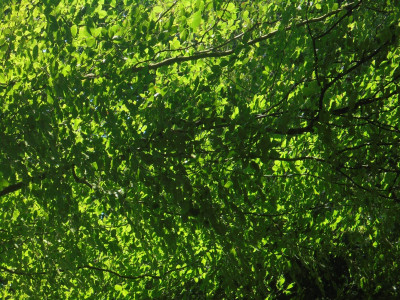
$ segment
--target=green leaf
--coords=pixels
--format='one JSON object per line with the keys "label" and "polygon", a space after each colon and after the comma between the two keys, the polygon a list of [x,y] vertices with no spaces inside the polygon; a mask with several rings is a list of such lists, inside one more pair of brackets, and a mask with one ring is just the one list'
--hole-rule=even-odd
{"label": "green leaf", "polygon": [[3,177],[3,173],[0,172],[0,190],[1,190],[9,185],[8,181]]}
{"label": "green leaf", "polygon": [[53,104],[54,102],[54,100],[50,94],[47,94],[47,101],[49,104]]}
{"label": "green leaf", "polygon": [[106,11],[102,10],[98,11],[98,14],[100,19],[104,19],[108,15]]}
{"label": "green leaf", "polygon": [[82,26],[84,27],[80,27],[79,30],[79,36],[83,38],[89,38],[91,37],[90,30],[87,26]]}
{"label": "green leaf", "polygon": [[35,61],[38,57],[38,45],[35,45],[32,52],[32,56]]}
{"label": "green leaf", "polygon": [[225,188],[229,188],[233,185],[232,181],[227,181],[224,186]]}
{"label": "green leaf", "polygon": [[226,10],[229,12],[234,12],[236,8],[234,3],[232,2],[231,1],[228,5]]}
{"label": "green leaf", "polygon": [[202,13],[200,10],[198,11],[192,15],[191,19],[190,26],[193,30],[196,30],[199,26],[202,20]]}
{"label": "green leaf", "polygon": [[96,38],[97,37],[101,34],[102,30],[101,26],[100,28],[91,28],[90,31],[91,35]]}
{"label": "green leaf", "polygon": [[73,25],[71,28],[71,33],[73,37],[76,37],[78,30],[78,29],[77,25]]}
{"label": "green leaf", "polygon": [[88,47],[93,47],[96,43],[96,39],[93,37],[89,37],[86,39],[86,43]]}

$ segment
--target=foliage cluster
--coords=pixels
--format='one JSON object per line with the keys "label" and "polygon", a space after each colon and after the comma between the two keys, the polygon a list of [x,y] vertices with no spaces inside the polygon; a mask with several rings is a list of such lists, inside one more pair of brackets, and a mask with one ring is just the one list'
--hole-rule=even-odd
{"label": "foliage cluster", "polygon": [[400,61],[400,4],[392,0],[310,1],[128,0],[13,0],[0,3],[0,292],[3,298],[96,299],[128,298],[191,299],[335,298],[398,297],[400,249],[400,129],[399,125]]}

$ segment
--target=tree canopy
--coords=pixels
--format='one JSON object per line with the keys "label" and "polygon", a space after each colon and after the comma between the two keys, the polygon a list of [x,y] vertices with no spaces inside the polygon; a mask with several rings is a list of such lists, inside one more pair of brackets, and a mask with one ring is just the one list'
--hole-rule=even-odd
{"label": "tree canopy", "polygon": [[398,297],[400,285],[400,124],[399,94],[400,90],[400,4],[392,0],[317,1],[123,0],[13,0],[0,3],[0,293],[4,299],[146,299],[237,299],[334,298]]}

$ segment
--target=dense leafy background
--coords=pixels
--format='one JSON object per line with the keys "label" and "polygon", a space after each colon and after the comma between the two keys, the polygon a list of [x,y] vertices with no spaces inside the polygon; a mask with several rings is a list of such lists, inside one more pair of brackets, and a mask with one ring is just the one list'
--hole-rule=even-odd
{"label": "dense leafy background", "polygon": [[4,298],[60,299],[227,298],[354,298],[399,296],[400,226],[400,129],[399,125],[400,61],[400,6],[398,1],[259,1],[179,0],[175,1],[57,0],[37,1],[1,1],[0,13],[0,291]]}

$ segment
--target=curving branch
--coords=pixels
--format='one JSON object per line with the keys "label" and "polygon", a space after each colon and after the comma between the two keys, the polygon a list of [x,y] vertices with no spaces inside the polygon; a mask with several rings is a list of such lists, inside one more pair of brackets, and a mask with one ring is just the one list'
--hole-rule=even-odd
{"label": "curving branch", "polygon": [[[76,268],[75,270],[89,269],[92,270],[110,274],[123,279],[127,279],[134,280],[146,278],[146,277],[156,279],[163,279],[164,276],[170,273],[182,270],[188,268],[188,266],[186,266],[166,271],[162,276],[160,275],[149,274],[149,273],[134,276],[132,275],[124,275],[112,270],[94,266],[90,265],[84,265]],[[29,272],[21,270],[7,268],[0,265],[0,270],[11,274],[23,276],[52,275],[55,271],[60,272],[73,271],[73,269],[58,269],[51,271]]]}
{"label": "curving branch", "polygon": [[5,196],[9,194],[17,191],[23,188],[28,185],[29,182],[32,182],[36,180],[42,180],[47,177],[45,173],[42,174],[36,177],[32,177],[26,182],[21,182],[23,181],[13,184],[12,184],[6,187],[2,190],[0,192],[0,197]]}
{"label": "curving branch", "polygon": [[[0,191],[0,197],[5,196],[12,193],[17,191],[23,188],[29,184],[29,182],[32,182],[36,180],[42,180],[46,178],[46,173],[44,173],[36,177],[31,177],[27,182],[23,182],[23,181],[13,184],[10,185],[6,187]],[[75,182],[86,185],[87,186],[91,189],[93,189],[93,185],[89,183],[86,179],[87,178],[82,178],[78,177],[75,171],[75,165],[70,166],[65,169],[71,168],[72,172],[72,175],[75,181]]]}
{"label": "curving branch", "polygon": [[87,186],[91,189],[93,189],[93,186],[85,179],[87,178],[82,178],[78,177],[75,171],[75,167],[77,166],[73,165],[71,168],[73,177],[76,182],[79,183],[83,184]]}
{"label": "curving branch", "polygon": [[[169,58],[157,63],[150,64],[146,66],[135,67],[131,68],[131,72],[138,72],[146,70],[155,70],[165,66],[174,65],[172,64],[188,61],[194,61],[205,58],[211,58],[222,57],[231,55],[235,53],[235,49],[232,49],[224,51],[215,51],[220,46],[216,46],[216,47],[202,51],[190,56],[180,56]],[[287,26],[285,29],[285,32],[297,27],[301,27],[311,23],[321,22],[331,16],[350,9],[354,9],[354,7],[359,5],[359,1],[348,4],[338,9],[330,12],[322,16],[302,21],[296,24]],[[244,46],[250,46],[263,41],[267,40],[271,38],[280,32],[280,28],[276,30],[271,32],[254,39],[247,42]]]}
{"label": "curving branch", "polygon": [[156,279],[161,279],[162,277],[157,275],[149,274],[145,274],[134,276],[129,275],[125,275],[121,274],[109,269],[102,268],[89,265],[85,265],[77,268],[80,269],[89,269],[102,272],[111,274],[120,278],[127,279],[135,280],[144,278],[148,277]]}
{"label": "curving branch", "polygon": [[24,182],[18,182],[18,183],[7,186],[7,187],[0,191],[0,197],[4,196],[8,194],[12,193],[21,189],[26,185]]}

